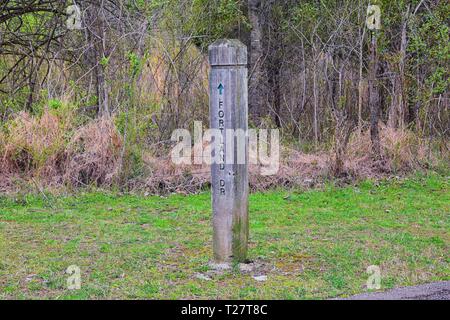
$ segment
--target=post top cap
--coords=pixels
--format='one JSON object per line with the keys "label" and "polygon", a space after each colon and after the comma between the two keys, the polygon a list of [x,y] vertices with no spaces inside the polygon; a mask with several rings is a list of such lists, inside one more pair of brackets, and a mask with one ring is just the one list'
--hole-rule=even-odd
{"label": "post top cap", "polygon": [[209,46],[209,59],[211,66],[237,66],[235,65],[246,66],[247,64],[247,47],[243,43],[236,39],[220,39],[215,42]]}

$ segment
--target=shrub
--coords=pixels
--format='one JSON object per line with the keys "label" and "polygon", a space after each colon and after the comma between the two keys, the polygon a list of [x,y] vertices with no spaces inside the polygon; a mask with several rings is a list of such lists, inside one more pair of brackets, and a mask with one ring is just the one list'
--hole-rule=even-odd
{"label": "shrub", "polygon": [[64,173],[64,181],[73,186],[81,186],[93,184],[98,186],[103,185],[112,185],[118,177],[120,172],[122,156],[121,155],[122,145],[122,140],[114,124],[113,120],[109,117],[103,117],[89,123],[85,126],[81,127],[74,135],[69,143],[65,152],[66,162]]}
{"label": "shrub", "polygon": [[59,166],[55,166],[56,163],[60,163],[65,145],[64,130],[60,124],[59,118],[51,113],[46,109],[40,117],[36,116],[32,116],[25,112],[18,113],[17,116],[6,125],[6,133],[4,133],[2,152],[3,164],[1,169],[21,175],[40,176],[49,177],[56,176],[59,171]]}

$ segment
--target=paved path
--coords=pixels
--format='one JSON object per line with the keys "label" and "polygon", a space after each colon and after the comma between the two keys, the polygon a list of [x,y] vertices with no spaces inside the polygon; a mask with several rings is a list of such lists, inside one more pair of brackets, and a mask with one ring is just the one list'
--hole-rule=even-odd
{"label": "paved path", "polygon": [[354,296],[347,298],[349,300],[450,300],[450,281],[446,281],[444,282],[440,282],[416,286],[399,288],[390,290],[385,292],[367,293]]}

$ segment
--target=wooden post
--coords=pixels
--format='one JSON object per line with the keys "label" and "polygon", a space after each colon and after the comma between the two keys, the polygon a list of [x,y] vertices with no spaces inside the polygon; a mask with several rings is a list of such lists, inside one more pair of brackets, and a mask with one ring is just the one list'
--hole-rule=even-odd
{"label": "wooden post", "polygon": [[219,151],[221,161],[213,162],[211,166],[212,184],[213,228],[214,234],[213,247],[215,262],[220,263],[228,263],[232,261],[242,262],[246,261],[249,228],[248,217],[248,91],[247,47],[237,40],[220,40],[209,46],[209,56],[211,68],[210,77],[210,111],[211,129],[216,129],[220,134],[220,143],[221,147]]}

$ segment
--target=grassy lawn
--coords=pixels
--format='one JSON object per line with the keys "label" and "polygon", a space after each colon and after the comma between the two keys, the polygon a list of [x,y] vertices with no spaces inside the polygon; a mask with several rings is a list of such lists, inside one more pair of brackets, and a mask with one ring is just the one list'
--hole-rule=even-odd
{"label": "grassy lawn", "polygon": [[[277,191],[252,195],[250,199],[250,258],[257,266],[253,273],[241,272],[237,267],[219,274],[209,270],[208,263],[212,253],[210,217],[211,207],[209,193],[193,196],[145,197],[92,193],[60,198],[28,197],[18,199],[0,198],[0,298],[104,299],[121,298],[179,299],[183,298],[292,299],[328,298],[366,292],[367,266],[380,265],[382,276],[382,289],[450,279],[450,205],[449,178],[432,175],[380,183],[364,182],[355,187],[337,188],[329,186],[319,191],[293,192]],[[80,290],[67,290],[65,271],[70,264],[81,267],[82,285]],[[267,281],[257,282],[252,275],[267,275]],[[199,279],[199,274],[208,276],[211,280]]]}

